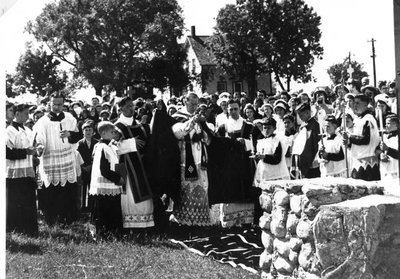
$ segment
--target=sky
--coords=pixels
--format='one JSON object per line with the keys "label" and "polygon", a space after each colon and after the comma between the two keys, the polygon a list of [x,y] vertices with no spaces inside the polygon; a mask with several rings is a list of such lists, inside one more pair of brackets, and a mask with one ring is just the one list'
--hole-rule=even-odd
{"label": "sky", "polygon": [[[313,76],[317,79],[317,83],[307,85],[292,83],[292,89],[308,89],[317,86],[330,85],[330,81],[326,71],[329,66],[340,62],[351,53],[351,59],[363,64],[363,69],[370,74],[371,83],[373,83],[372,50],[371,43],[367,40],[375,39],[377,81],[382,80],[391,80],[395,78],[394,32],[393,23],[393,0],[305,0],[321,17],[321,25],[322,37],[320,42],[324,49],[323,60],[316,60],[313,69]],[[2,56],[0,62],[7,72],[14,72],[20,55],[24,52],[25,42],[34,39],[28,34],[24,33],[24,28],[28,20],[33,20],[40,13],[46,2],[51,0],[18,0],[9,10],[0,17],[0,35],[2,39],[1,50]],[[182,8],[188,35],[192,25],[196,26],[196,35],[212,35],[215,19],[219,10],[227,4],[234,4],[236,0],[177,0]],[[0,0],[8,2],[12,0]]]}

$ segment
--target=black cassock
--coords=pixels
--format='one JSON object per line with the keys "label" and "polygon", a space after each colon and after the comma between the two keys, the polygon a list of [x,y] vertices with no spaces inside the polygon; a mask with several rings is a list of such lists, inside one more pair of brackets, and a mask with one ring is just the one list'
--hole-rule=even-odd
{"label": "black cassock", "polygon": [[150,133],[150,129],[148,125],[144,124],[140,124],[134,121],[131,126],[127,126],[119,122],[115,124],[126,140],[127,139],[134,138],[142,140],[146,143],[144,147],[138,148],[138,152],[132,152],[125,154],[120,157],[120,162],[125,164],[128,176],[131,182],[132,192],[135,202],[138,203],[152,198],[153,196],[148,178],[146,171],[146,165],[144,156],[147,150],[147,143],[149,140]]}
{"label": "black cassock", "polygon": [[149,146],[147,160],[146,162],[148,166],[150,184],[154,194],[157,198],[166,193],[174,202],[176,206],[180,201],[180,177],[181,173],[180,162],[180,151],[177,140],[172,130],[172,126],[176,123],[175,119],[168,115],[165,109],[160,110],[155,110],[154,119],[152,130],[152,135]]}
{"label": "black cassock", "polygon": [[[248,140],[253,132],[253,125],[244,122],[242,130],[237,133],[229,134],[229,137],[213,137],[210,146],[208,146],[208,153],[209,159],[207,168],[209,181],[208,196],[210,205],[220,203],[246,203],[254,201],[254,190],[252,186],[254,175],[254,164],[249,156],[251,155],[251,151],[246,151],[242,143],[235,140],[240,137]],[[221,130],[217,132],[222,136],[226,133]]]}

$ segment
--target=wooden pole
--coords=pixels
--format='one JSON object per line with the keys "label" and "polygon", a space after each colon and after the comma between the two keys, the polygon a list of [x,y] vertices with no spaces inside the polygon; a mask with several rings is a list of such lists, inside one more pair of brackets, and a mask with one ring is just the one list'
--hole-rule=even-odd
{"label": "wooden pole", "polygon": [[[394,35],[395,47],[396,77],[396,88],[397,92],[396,96],[397,104],[397,114],[400,114],[400,95],[399,97],[400,89],[400,0],[393,0],[394,12]],[[400,163],[399,165],[398,173],[399,175],[399,186],[400,184]],[[399,136],[398,145],[398,149],[400,146],[400,138]]]}
{"label": "wooden pole", "polygon": [[374,87],[376,87],[376,72],[375,57],[376,57],[375,53],[375,49],[374,42],[377,41],[373,38],[367,42],[371,42],[372,44],[372,53],[371,57],[373,61],[373,71],[374,83]]}

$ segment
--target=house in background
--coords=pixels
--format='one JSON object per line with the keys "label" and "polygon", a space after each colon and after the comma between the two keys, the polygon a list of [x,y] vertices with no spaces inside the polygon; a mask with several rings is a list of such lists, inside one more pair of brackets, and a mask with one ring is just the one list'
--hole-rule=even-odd
{"label": "house in background", "polygon": [[[191,26],[191,35],[187,37],[185,42],[183,45],[187,54],[187,60],[185,66],[185,68],[188,72],[194,78],[188,86],[187,91],[193,91],[199,94],[206,92],[210,94],[217,92],[231,92],[229,93],[238,92],[249,92],[249,88],[247,82],[244,80],[238,80],[228,76],[224,72],[221,68],[217,67],[217,61],[211,50],[208,49],[205,42],[210,36],[197,36],[195,30],[195,26]],[[270,77],[267,73],[256,78],[257,83],[256,86],[256,90],[265,89],[267,92],[271,91],[271,82]]]}

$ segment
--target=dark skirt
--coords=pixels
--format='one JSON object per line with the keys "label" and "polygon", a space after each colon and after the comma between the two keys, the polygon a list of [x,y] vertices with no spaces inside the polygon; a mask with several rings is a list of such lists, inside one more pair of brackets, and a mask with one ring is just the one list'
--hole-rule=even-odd
{"label": "dark skirt", "polygon": [[78,191],[78,187],[77,183],[71,183],[67,182],[64,186],[50,184],[49,187],[42,186],[42,189],[39,190],[42,202],[41,207],[47,224],[52,225],[57,222],[66,224],[70,224],[78,219],[79,215],[79,212],[77,204]]}
{"label": "dark skirt", "polygon": [[103,234],[108,232],[113,233],[118,233],[122,228],[122,218],[121,199],[121,195],[112,196],[110,195],[93,195],[93,206],[91,212],[91,221],[96,227],[96,233]]}
{"label": "dark skirt", "polygon": [[6,228],[7,232],[13,231],[33,236],[37,236],[38,232],[37,210],[36,203],[36,182],[34,178],[26,177],[27,178],[6,179],[6,198],[7,202],[6,211]]}
{"label": "dark skirt", "polygon": [[369,164],[365,169],[361,167],[358,169],[353,169],[351,173],[351,178],[357,179],[361,179],[367,181],[375,181],[380,180],[380,176],[379,165],[377,164],[375,164],[372,168]]}

